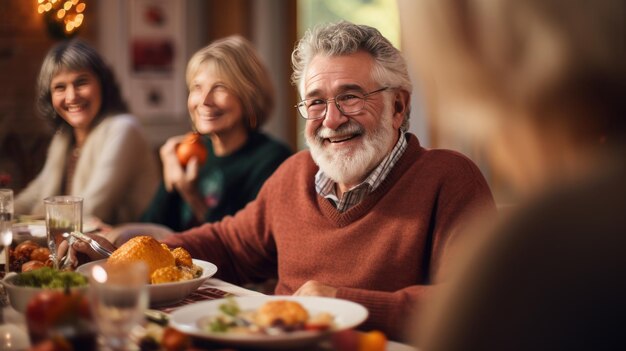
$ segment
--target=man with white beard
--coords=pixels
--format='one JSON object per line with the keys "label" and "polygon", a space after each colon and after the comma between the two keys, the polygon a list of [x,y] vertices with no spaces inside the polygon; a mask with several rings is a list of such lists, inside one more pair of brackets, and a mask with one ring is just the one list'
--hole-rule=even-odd
{"label": "man with white beard", "polygon": [[455,152],[423,149],[414,135],[407,133],[411,87],[405,63],[398,50],[374,28],[341,22],[309,31],[298,44],[292,56],[294,71],[293,79],[304,99],[296,105],[300,114],[307,119],[305,132],[310,151],[302,151],[285,161],[266,182],[255,200],[234,216],[165,238],[164,242],[171,247],[184,247],[195,258],[211,261],[219,267],[217,277],[238,284],[277,278],[275,293],[279,295],[310,295],[342,298],[363,304],[369,311],[369,316],[362,329],[380,329],[393,339],[401,339],[407,319],[433,289],[446,251],[466,215],[476,211],[494,211],[494,203],[490,191],[481,173],[469,159]]}

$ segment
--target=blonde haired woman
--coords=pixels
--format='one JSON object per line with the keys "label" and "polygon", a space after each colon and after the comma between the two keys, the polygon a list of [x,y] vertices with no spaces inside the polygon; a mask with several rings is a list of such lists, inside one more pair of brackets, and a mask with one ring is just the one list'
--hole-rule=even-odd
{"label": "blonde haired woman", "polygon": [[274,91],[269,74],[250,42],[239,36],[231,36],[214,42],[194,54],[188,63],[186,77],[189,90],[188,107],[194,130],[203,135],[205,145],[209,152],[207,161],[201,165],[194,156],[185,168],[180,165],[175,153],[176,148],[185,136],[172,137],[162,147],[160,152],[163,165],[164,181],[142,221],[163,224],[176,231],[181,231],[205,222],[212,222],[233,214],[255,198],[265,180],[291,154],[287,147],[262,133],[258,129],[269,119],[274,103]]}
{"label": "blonde haired woman", "polygon": [[449,288],[443,288],[436,308],[424,316],[420,350],[576,350],[623,349],[626,308],[626,256],[623,251],[626,246],[626,125],[624,95],[626,80],[625,22],[626,4],[623,0],[483,0],[467,1],[445,0],[402,0],[403,31],[415,34],[407,43],[408,53],[427,85],[434,82],[440,115],[446,125],[481,126],[479,135],[501,173],[505,174],[524,198],[518,210],[472,253]]}

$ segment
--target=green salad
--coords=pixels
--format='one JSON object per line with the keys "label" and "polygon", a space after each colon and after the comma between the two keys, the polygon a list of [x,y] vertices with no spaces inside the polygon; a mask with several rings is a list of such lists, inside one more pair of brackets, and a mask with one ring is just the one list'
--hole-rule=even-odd
{"label": "green salad", "polygon": [[83,275],[79,273],[68,271],[60,271],[47,267],[41,268],[27,272],[19,273],[13,283],[18,286],[22,286],[42,288],[56,288],[75,287],[86,286],[88,282],[87,278]]}

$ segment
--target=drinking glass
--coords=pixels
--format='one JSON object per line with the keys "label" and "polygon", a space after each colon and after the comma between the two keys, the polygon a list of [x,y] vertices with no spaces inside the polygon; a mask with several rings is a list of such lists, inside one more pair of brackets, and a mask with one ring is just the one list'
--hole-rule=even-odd
{"label": "drinking glass", "polygon": [[5,256],[5,273],[8,273],[10,269],[9,260],[10,259],[9,248],[13,239],[12,227],[13,211],[14,211],[13,204],[13,191],[10,189],[0,189],[0,253],[4,248]]}
{"label": "drinking glass", "polygon": [[[8,273],[10,269],[9,261],[10,257],[9,249],[13,239],[12,225],[14,209],[13,202],[13,190],[4,188],[0,190],[0,253],[4,248],[5,256],[5,272]],[[26,349],[29,345],[28,338],[25,332],[18,326],[12,323],[8,323],[4,319],[4,304],[7,300],[3,300],[0,304],[0,350],[21,350]]]}
{"label": "drinking glass", "polygon": [[148,285],[148,269],[146,264],[142,262],[137,262],[120,267],[114,267],[97,264],[93,266],[90,272],[90,280],[89,295],[92,314],[100,335],[103,348],[115,351],[129,349],[130,335],[132,329],[143,321],[145,312],[149,304]]}
{"label": "drinking glass", "polygon": [[46,221],[48,248],[50,249],[50,255],[54,268],[59,269],[65,269],[70,263],[65,258],[68,251],[70,243],[68,238],[62,234],[75,231],[82,232],[82,214],[83,198],[74,196],[52,196],[44,199],[44,203],[46,215]]}

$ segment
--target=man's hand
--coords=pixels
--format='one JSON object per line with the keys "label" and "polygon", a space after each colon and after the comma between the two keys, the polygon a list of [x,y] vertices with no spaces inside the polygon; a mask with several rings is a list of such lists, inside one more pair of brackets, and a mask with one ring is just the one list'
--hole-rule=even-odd
{"label": "man's hand", "polygon": [[[93,250],[86,242],[80,240],[76,240],[72,245],[69,252],[70,261],[74,267],[87,262],[92,261],[108,258]],[[108,249],[112,252],[116,250],[116,247],[104,237],[96,235],[91,235],[85,234],[99,243],[102,246]]]}
{"label": "man's hand", "polygon": [[314,280],[310,280],[303,284],[294,294],[294,296],[313,296],[332,297],[336,297],[337,292],[337,288],[323,284]]}

